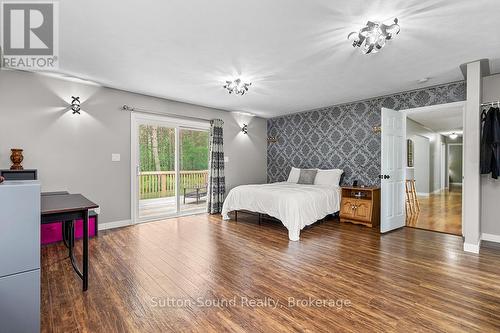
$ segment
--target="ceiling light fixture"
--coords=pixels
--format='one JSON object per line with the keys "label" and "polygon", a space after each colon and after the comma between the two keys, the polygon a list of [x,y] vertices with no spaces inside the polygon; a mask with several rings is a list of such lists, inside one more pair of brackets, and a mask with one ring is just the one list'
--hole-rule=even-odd
{"label": "ceiling light fixture", "polygon": [[449,135],[449,138],[453,140],[457,139],[458,137],[459,136],[455,133],[453,133]]}
{"label": "ceiling light fixture", "polygon": [[237,95],[244,95],[249,89],[252,83],[246,83],[242,82],[240,78],[237,79],[232,81],[226,81],[226,84],[222,87],[224,88],[231,94],[233,93]]}
{"label": "ceiling light fixture", "polygon": [[359,47],[364,55],[365,54],[376,53],[385,46],[387,40],[391,39],[401,31],[396,17],[393,24],[387,25],[377,22],[368,21],[365,27],[364,27],[358,32],[352,32],[348,35],[348,39],[352,42],[353,47]]}

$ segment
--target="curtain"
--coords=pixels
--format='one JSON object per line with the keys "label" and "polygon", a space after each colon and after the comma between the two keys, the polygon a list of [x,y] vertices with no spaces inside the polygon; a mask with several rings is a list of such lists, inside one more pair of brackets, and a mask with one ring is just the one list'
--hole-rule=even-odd
{"label": "curtain", "polygon": [[209,152],[209,167],[208,182],[207,209],[208,213],[213,214],[219,213],[221,212],[225,194],[224,158],[223,141],[223,126],[224,122],[219,119],[211,120],[210,125]]}

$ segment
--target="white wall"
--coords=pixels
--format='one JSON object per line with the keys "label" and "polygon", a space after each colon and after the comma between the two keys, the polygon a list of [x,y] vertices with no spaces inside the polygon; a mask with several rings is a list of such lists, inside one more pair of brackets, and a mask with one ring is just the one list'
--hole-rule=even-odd
{"label": "white wall", "polygon": [[430,140],[431,141],[430,154],[431,169],[430,186],[430,191],[435,192],[440,190],[444,188],[444,184],[441,184],[441,171],[442,167],[441,154],[442,144],[444,140],[443,136],[435,132]]}
{"label": "white wall", "polygon": [[[448,157],[449,159],[448,152],[448,147],[451,145],[459,143],[463,144],[463,137],[461,136],[460,136],[455,139],[452,139],[446,136],[444,140],[445,144],[445,148],[446,162],[445,169],[446,167],[445,183],[445,187],[449,187],[449,164]],[[463,145],[462,146],[462,162],[461,160],[462,175],[463,177]],[[462,181],[463,183],[463,178]]]}
{"label": "white wall", "polygon": [[449,177],[453,185],[454,184],[462,184],[463,170],[463,148],[461,144],[448,144],[448,161]]}
{"label": "white wall", "polygon": [[413,174],[415,182],[416,190],[419,195],[428,195],[430,191],[430,167],[430,143],[427,137],[416,135],[414,135],[408,138],[413,140],[414,146],[414,165]]}
{"label": "white wall", "polygon": [[[124,104],[175,114],[210,119],[219,118],[224,120],[225,155],[230,158],[226,166],[226,181],[228,189],[240,184],[266,183],[267,145],[267,125],[264,119],[188,104],[107,88],[78,81],[71,81],[32,73],[1,70],[0,75],[0,168],[9,168],[10,148],[24,148],[24,168],[38,168],[43,191],[67,190],[74,193],[82,193],[101,206],[101,223],[130,220],[130,113],[119,109]],[[82,97],[82,115],[72,115],[68,110],[72,95]],[[243,122],[249,122],[248,135],[241,134],[240,127]],[[111,153],[121,153],[121,162],[111,162]]]}
{"label": "white wall", "polygon": [[[483,234],[496,235],[500,242],[500,180],[493,180],[490,175],[481,175],[481,196],[482,200],[481,205],[481,231]],[[482,101],[485,102],[500,100],[500,74],[484,77],[483,80],[483,86]]]}

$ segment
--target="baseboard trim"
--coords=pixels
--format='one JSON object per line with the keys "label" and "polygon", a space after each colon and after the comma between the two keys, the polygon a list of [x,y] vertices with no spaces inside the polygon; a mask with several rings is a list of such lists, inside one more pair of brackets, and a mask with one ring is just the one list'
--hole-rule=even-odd
{"label": "baseboard trim", "polygon": [[124,220],[120,221],[116,221],[104,223],[99,223],[98,229],[101,230],[106,230],[118,228],[127,226],[132,225],[132,221],[130,220]]}
{"label": "baseboard trim", "polygon": [[480,242],[481,242],[480,240],[477,244],[466,243],[464,242],[463,249],[466,253],[467,252],[478,254],[479,252],[480,246]]}
{"label": "baseboard trim", "polygon": [[481,239],[485,241],[496,242],[496,243],[500,243],[500,235],[490,234],[486,233],[482,233],[482,235]]}
{"label": "baseboard trim", "polygon": [[417,196],[430,196],[430,193],[417,192]]}

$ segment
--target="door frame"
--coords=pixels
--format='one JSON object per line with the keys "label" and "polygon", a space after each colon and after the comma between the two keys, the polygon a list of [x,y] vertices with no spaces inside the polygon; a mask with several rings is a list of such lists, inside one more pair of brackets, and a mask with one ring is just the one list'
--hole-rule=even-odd
{"label": "door frame", "polygon": [[[130,162],[131,200],[131,223],[135,224],[154,221],[160,219],[185,215],[191,215],[192,213],[183,214],[180,210],[179,189],[180,185],[179,168],[179,149],[180,145],[179,134],[180,129],[188,129],[208,131],[210,127],[209,121],[200,119],[200,121],[175,117],[168,114],[162,115],[146,113],[145,112],[131,111],[131,126],[130,131],[131,135],[130,146],[131,152]],[[175,137],[176,141],[175,158],[176,184],[175,183],[176,203],[176,212],[174,213],[159,217],[155,217],[145,220],[140,220],[138,215],[139,211],[138,184],[137,174],[139,165],[139,142],[137,134],[140,124],[148,124],[164,126],[171,128],[175,128]]]}
{"label": "door frame", "polygon": [[[465,127],[466,115],[466,105],[467,101],[459,101],[450,103],[438,104],[429,106],[413,108],[408,109],[400,110],[400,112],[404,112],[406,115],[415,113],[428,112],[438,112],[444,108],[461,107],[462,109],[463,138],[463,143],[464,147],[467,139],[466,126]],[[463,168],[462,198],[462,212],[461,216],[462,220],[461,222],[462,226],[462,235],[463,237],[465,223],[467,223],[464,217],[465,206],[467,205],[475,206],[470,202],[464,202],[464,193],[466,186],[467,180],[467,176]],[[463,162],[469,157],[464,148],[463,151]],[[471,223],[479,223],[479,221],[468,221]],[[406,128],[405,130],[405,136],[406,134]],[[406,159],[406,156],[403,157]]]}

